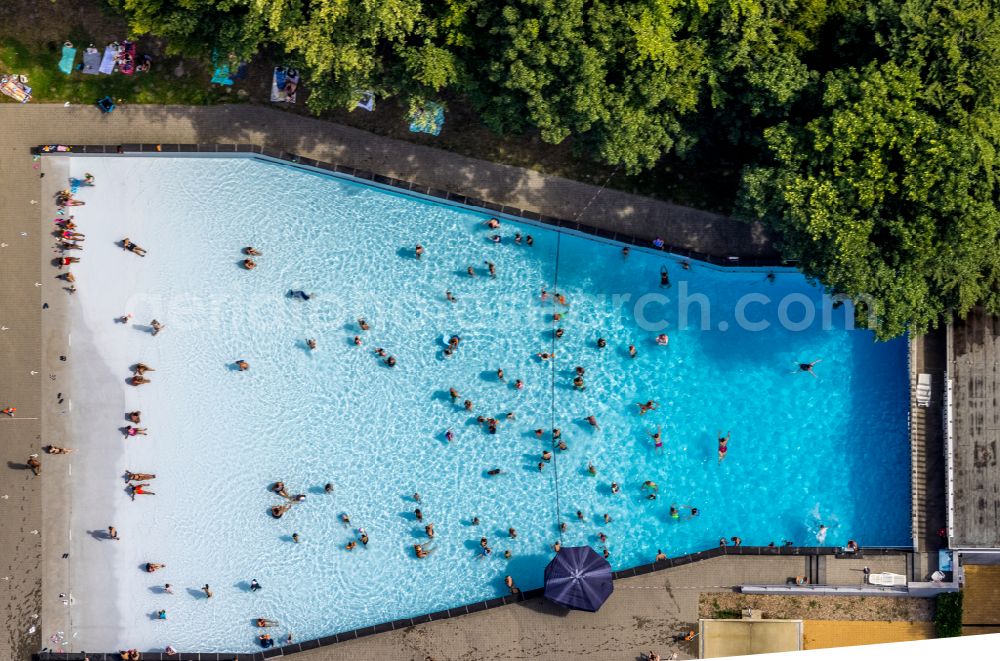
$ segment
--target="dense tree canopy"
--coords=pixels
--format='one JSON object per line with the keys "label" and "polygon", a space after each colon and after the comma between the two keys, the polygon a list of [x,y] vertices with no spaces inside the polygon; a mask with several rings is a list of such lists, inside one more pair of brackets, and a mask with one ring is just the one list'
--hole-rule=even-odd
{"label": "dense tree canopy", "polygon": [[881,338],[934,327],[952,311],[962,313],[978,303],[1000,313],[1000,218],[997,183],[1000,134],[1000,28],[993,0],[110,0],[125,12],[135,33],[163,36],[174,52],[252,56],[263,48],[276,49],[306,72],[312,110],[351,106],[362,89],[415,101],[442,96],[463,99],[498,134],[534,130],[550,144],[570,138],[592,157],[634,173],[655,168],[665,155],[682,159],[698,148],[702,160],[715,149],[740,154],[743,175],[737,213],[763,220],[778,232],[783,252],[834,292],[875,302]]}

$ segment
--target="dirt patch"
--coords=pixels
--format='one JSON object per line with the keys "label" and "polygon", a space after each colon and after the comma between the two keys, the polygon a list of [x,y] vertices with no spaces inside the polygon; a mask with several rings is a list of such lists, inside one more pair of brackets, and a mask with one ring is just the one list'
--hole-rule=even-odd
{"label": "dirt patch", "polygon": [[934,612],[933,600],[920,598],[821,596],[748,595],[737,593],[702,593],[699,600],[699,618],[738,617],[743,610],[750,607],[767,619],[839,620],[860,621],[932,621]]}

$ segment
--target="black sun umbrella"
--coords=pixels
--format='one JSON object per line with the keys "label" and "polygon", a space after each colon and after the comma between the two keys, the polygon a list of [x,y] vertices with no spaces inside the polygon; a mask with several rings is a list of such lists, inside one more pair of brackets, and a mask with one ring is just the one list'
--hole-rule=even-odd
{"label": "black sun umbrella", "polygon": [[581,547],[562,547],[544,571],[544,596],[551,601],[568,608],[596,612],[613,591],[612,574],[610,564],[589,546]]}

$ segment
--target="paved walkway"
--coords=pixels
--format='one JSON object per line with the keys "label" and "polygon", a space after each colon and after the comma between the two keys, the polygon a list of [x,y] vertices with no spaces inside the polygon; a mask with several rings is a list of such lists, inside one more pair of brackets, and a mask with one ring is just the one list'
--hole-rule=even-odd
{"label": "paved walkway", "polygon": [[753,582],[784,583],[788,577],[805,573],[808,559],[804,557],[772,557],[728,556],[616,581],[614,594],[598,613],[566,612],[541,599],[532,599],[523,603],[377,635],[299,654],[295,658],[304,661],[411,659],[415,661],[457,659],[544,659],[552,661],[587,659],[614,661],[635,661],[641,653],[651,650],[668,657],[675,650],[681,658],[697,658],[697,649],[694,645],[673,642],[673,636],[685,632],[697,622],[699,594],[704,591],[727,591],[740,584]]}

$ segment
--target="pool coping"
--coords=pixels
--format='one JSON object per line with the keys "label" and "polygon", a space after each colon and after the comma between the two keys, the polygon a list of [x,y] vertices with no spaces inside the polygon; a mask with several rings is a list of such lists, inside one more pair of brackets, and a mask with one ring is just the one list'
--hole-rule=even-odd
{"label": "pool coping", "polygon": [[[143,661],[263,661],[270,658],[285,656],[381,633],[480,612],[545,596],[543,587],[467,604],[431,613],[357,628],[322,637],[270,648],[259,652],[179,652],[173,655],[157,652],[142,652]],[[749,556],[834,556],[838,558],[860,558],[876,556],[912,554],[908,547],[863,547],[853,553],[847,553],[840,547],[751,546],[718,547],[611,572],[614,581],[721,557],[734,555]],[[39,652],[33,657],[40,661],[121,661],[119,652],[97,653],[75,652]]]}
{"label": "pool coping", "polygon": [[658,250],[685,258],[700,261],[720,267],[796,268],[799,260],[755,258],[727,255],[716,255],[667,244],[657,249],[651,241],[628,234],[611,231],[571,220],[549,216],[511,206],[504,205],[379,174],[345,165],[316,160],[281,150],[273,149],[250,143],[169,144],[83,145],[40,145],[31,149],[33,155],[69,156],[76,154],[94,155],[157,154],[253,154],[288,163],[351,177],[383,186],[472,207],[503,214],[634,246]]}

